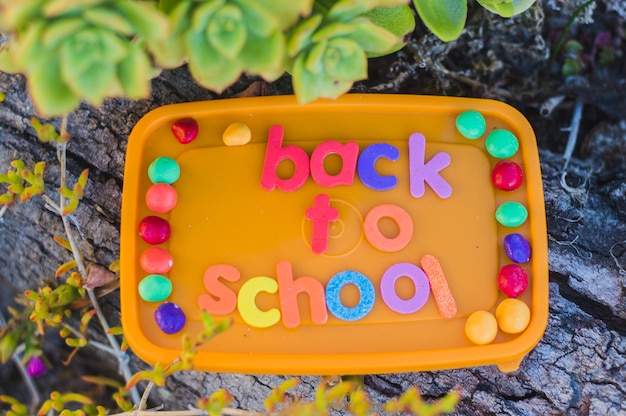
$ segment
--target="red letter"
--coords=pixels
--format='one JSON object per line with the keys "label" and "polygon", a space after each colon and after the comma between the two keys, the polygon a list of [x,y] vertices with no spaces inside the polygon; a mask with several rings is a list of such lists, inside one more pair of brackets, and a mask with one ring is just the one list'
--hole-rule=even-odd
{"label": "red letter", "polygon": [[[300,147],[293,145],[282,146],[282,142],[284,133],[281,126],[277,125],[271,127],[269,131],[261,182],[261,186],[268,191],[270,191],[277,187],[281,190],[287,192],[297,191],[306,181],[309,175],[309,159],[307,153]],[[293,175],[287,179],[278,178],[276,171],[280,163],[285,159],[290,159],[295,166]]]}
{"label": "red letter", "polygon": [[[354,142],[349,142],[344,145],[336,141],[327,141],[318,145],[313,152],[311,156],[311,175],[314,181],[319,185],[323,187],[331,187],[339,185],[352,185],[354,180],[358,155],[358,144]],[[341,171],[335,175],[329,175],[324,168],[324,159],[331,154],[335,154],[339,155],[342,161]]]}
{"label": "red letter", "polygon": [[203,280],[205,288],[210,294],[203,294],[198,297],[198,304],[200,308],[217,315],[227,315],[235,310],[237,303],[237,297],[235,293],[222,282],[218,279],[221,277],[230,282],[236,282],[240,277],[240,272],[234,266],[223,264],[219,264],[210,267],[205,271]]}
{"label": "red letter", "polygon": [[330,207],[330,200],[328,195],[324,194],[318,194],[314,200],[314,206],[306,210],[306,218],[312,221],[312,251],[317,254],[321,254],[326,251],[328,244],[328,231],[329,223],[338,219],[338,210]]}
{"label": "red letter", "polygon": [[290,263],[286,261],[280,261],[277,265],[277,278],[279,286],[279,295],[283,320],[283,324],[288,328],[296,328],[300,323],[300,317],[298,305],[298,293],[306,292],[309,296],[312,321],[318,325],[326,323],[328,316],[326,307],[325,290],[323,286],[318,280],[311,277],[304,276],[294,280]]}

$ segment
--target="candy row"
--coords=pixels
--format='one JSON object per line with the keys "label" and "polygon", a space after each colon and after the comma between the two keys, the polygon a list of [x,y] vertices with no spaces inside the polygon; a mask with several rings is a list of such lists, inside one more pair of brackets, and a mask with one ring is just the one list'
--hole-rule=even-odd
{"label": "candy row", "polygon": [[[495,315],[488,311],[475,311],[468,317],[465,327],[466,336],[474,343],[480,345],[491,343],[495,338],[499,329],[506,333],[514,334],[522,332],[528,325],[530,320],[530,310],[526,304],[516,298],[526,291],[529,281],[526,270],[518,264],[528,263],[531,256],[531,248],[529,243],[520,233],[512,233],[505,236],[503,242],[504,253],[514,263],[502,266],[498,274],[497,282],[499,290],[507,296],[496,308]],[[509,160],[500,160],[493,168],[490,181],[497,190],[509,192],[519,189],[523,182],[523,169],[516,163]],[[515,155],[519,149],[519,141],[512,132],[504,129],[494,129],[485,139],[485,147],[489,155],[497,159],[507,159]],[[472,109],[459,115],[456,120],[457,131],[465,138],[475,141],[486,133],[486,120],[482,114]],[[520,227],[527,219],[528,213],[524,205],[515,201],[506,201],[497,208],[495,214],[496,221],[501,225],[508,228]]]}

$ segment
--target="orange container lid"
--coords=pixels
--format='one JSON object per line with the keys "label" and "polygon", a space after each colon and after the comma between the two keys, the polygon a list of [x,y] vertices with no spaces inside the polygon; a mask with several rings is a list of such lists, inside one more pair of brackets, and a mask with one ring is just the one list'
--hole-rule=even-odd
{"label": "orange container lid", "polygon": [[122,206],[121,255],[121,308],[125,335],[134,352],[149,363],[168,362],[180,355],[182,334],[202,331],[201,311],[206,309],[217,320],[232,319],[232,327],[199,348],[194,367],[204,371],[285,374],[356,374],[430,370],[496,364],[504,371],[516,370],[523,357],[541,340],[548,317],[547,237],[541,175],[534,132],[526,119],[516,109],[494,100],[398,95],[351,95],[300,106],[292,96],[247,98],[169,105],[150,112],[136,124],[128,143]]}

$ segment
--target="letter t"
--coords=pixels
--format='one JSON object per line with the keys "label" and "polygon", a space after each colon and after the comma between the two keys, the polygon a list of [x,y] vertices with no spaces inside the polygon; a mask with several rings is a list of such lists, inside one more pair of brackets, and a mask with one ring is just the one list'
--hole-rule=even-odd
{"label": "letter t", "polygon": [[339,215],[337,209],[330,207],[330,199],[328,195],[324,194],[318,194],[314,200],[314,206],[306,210],[306,218],[312,221],[312,251],[317,254],[321,254],[326,251],[328,244],[328,235],[329,223],[337,220]]}

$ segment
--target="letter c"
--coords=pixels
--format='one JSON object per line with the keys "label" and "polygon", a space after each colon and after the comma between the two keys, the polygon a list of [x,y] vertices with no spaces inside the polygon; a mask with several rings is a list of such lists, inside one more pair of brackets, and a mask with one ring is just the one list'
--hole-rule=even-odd
{"label": "letter c", "polygon": [[260,310],[256,304],[256,297],[261,292],[266,292],[272,294],[278,293],[278,285],[277,281],[269,277],[263,276],[257,276],[245,282],[239,290],[237,303],[239,312],[242,318],[248,325],[259,328],[264,328],[272,326],[279,322],[281,315],[279,310],[275,308],[264,311]]}

